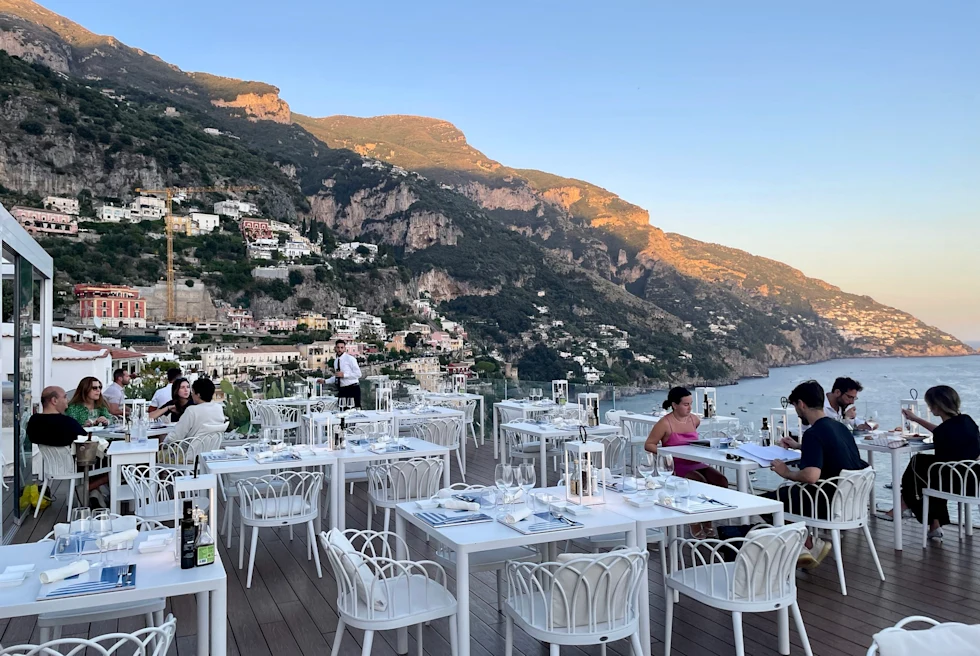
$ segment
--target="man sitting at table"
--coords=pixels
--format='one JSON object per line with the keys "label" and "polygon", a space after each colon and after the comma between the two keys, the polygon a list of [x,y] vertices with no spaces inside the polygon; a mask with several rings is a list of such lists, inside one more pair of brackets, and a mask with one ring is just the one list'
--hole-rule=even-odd
{"label": "man sitting at table", "polygon": [[[802,451],[797,471],[792,470],[780,459],[772,460],[771,469],[784,479],[806,485],[811,495],[801,494],[801,486],[784,486],[764,496],[782,501],[788,513],[811,515],[814,509],[809,507],[809,502],[818,481],[840,476],[843,470],[859,470],[869,466],[860,457],[853,435],[844,424],[826,416],[824,409],[824,389],[815,381],[811,380],[799,384],[789,396],[789,401],[796,410],[804,425],[809,427],[801,444],[791,437],[781,439],[781,446]],[[818,566],[831,550],[830,542],[809,536],[800,560],[800,565],[808,569]],[[822,502],[816,510],[817,516],[826,516],[828,510]]]}
{"label": "man sitting at table", "polygon": [[210,426],[223,424],[227,421],[224,415],[222,405],[213,401],[215,386],[211,380],[204,378],[199,378],[192,384],[192,397],[195,404],[186,408],[173,430],[165,439],[165,443],[186,439],[210,431]]}
{"label": "man sitting at table", "polygon": [[[30,416],[25,433],[32,444],[69,448],[78,437],[86,437],[86,431],[78,421],[64,413],[69,404],[65,390],[57,386],[48,386],[41,391],[42,412]],[[90,495],[103,507],[108,507],[106,502],[108,475],[99,475],[91,478],[89,482]]]}

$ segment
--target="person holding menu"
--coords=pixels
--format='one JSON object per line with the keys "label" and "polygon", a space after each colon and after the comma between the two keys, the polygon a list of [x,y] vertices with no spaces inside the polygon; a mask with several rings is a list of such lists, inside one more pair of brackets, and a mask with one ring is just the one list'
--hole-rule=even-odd
{"label": "person holding menu", "polygon": [[328,385],[337,384],[338,388],[338,398],[354,398],[354,404],[356,408],[361,408],[361,393],[359,383],[361,371],[355,358],[346,351],[346,342],[338,339],[335,345],[335,358],[333,362],[334,375],[325,381]]}

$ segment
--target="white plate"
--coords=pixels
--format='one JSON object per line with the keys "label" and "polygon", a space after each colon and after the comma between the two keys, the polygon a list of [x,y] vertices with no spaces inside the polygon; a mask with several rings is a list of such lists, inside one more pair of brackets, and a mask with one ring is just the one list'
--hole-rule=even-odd
{"label": "white plate", "polygon": [[27,573],[25,572],[16,572],[14,573],[7,573],[0,575],[0,587],[14,587],[20,585],[26,579]]}
{"label": "white plate", "polygon": [[657,501],[657,496],[652,495],[647,497],[629,496],[623,496],[624,500],[629,504],[635,507],[643,508],[655,506]]}

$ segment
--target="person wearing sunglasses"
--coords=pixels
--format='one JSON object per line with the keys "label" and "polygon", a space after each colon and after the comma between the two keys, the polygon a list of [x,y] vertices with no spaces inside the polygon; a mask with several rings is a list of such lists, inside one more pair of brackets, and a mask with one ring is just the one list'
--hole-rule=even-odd
{"label": "person wearing sunglasses", "polygon": [[79,383],[65,413],[86,427],[97,426],[105,426],[109,424],[111,415],[110,408],[102,392],[102,384],[96,377],[85,377]]}

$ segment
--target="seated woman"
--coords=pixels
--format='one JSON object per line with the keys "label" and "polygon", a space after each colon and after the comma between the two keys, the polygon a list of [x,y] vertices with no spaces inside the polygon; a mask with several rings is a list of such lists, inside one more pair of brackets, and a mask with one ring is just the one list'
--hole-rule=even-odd
{"label": "seated woman", "polygon": [[[934,454],[918,453],[913,456],[902,478],[901,489],[903,510],[908,507],[920,522],[924,522],[921,490],[927,487],[959,493],[959,476],[949,476],[937,481],[934,470],[933,480],[927,480],[929,468],[933,463],[980,459],[980,429],[971,417],[960,413],[960,397],[954,389],[941,384],[926,391],[925,400],[931,413],[942,420],[937,426],[905,409],[902,415],[933,433]],[[946,500],[930,497],[928,520],[930,524],[928,538],[939,538],[943,537],[942,526],[950,522]],[[971,476],[967,474],[962,478],[968,482]]]}
{"label": "seated woman", "polygon": [[186,378],[176,378],[172,384],[171,389],[172,396],[170,401],[165,403],[159,408],[150,412],[150,419],[156,419],[163,416],[167,416],[171,422],[178,422],[186,409],[194,404],[191,394],[191,386],[189,382]]}
{"label": "seated woman", "polygon": [[102,394],[102,384],[96,377],[85,377],[80,381],[68,406],[65,414],[73,418],[85,427],[89,427],[98,425],[105,426],[109,424],[111,415],[108,403]]}

